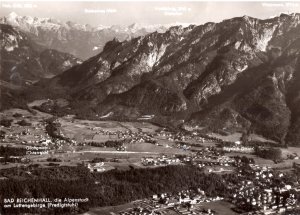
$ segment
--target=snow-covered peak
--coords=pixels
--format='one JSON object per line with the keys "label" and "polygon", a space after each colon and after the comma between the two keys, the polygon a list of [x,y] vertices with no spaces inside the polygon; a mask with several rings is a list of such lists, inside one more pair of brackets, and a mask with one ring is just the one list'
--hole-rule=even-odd
{"label": "snow-covered peak", "polygon": [[28,32],[37,32],[37,28],[43,29],[46,30],[57,30],[61,28],[73,29],[85,31],[91,31],[94,29],[88,25],[83,25],[75,23],[69,22],[64,23],[59,20],[51,18],[42,18],[27,16],[23,16],[19,15],[14,12],[12,12],[7,16],[3,18],[1,18],[1,23],[9,24],[13,26],[16,26],[22,30]]}
{"label": "snow-covered peak", "polygon": [[178,23],[180,22],[165,24],[155,24],[149,25],[141,23],[134,23],[130,25],[126,26],[114,25],[110,26],[98,25],[97,27],[93,27],[87,24],[83,25],[83,24],[74,23],[70,21],[64,23],[58,20],[51,18],[45,18],[26,16],[21,16],[14,12],[12,12],[5,17],[0,19],[2,23],[8,24],[19,27],[21,30],[29,32],[37,32],[36,28],[48,30],[57,30],[61,28],[72,29],[76,29],[76,30],[93,32],[103,30],[108,30],[121,33],[138,34],[143,32],[150,33],[156,31],[160,33],[164,33],[167,29],[173,26],[177,26],[181,25],[183,27],[187,27],[193,23]]}
{"label": "snow-covered peak", "polygon": [[14,18],[18,17],[17,13],[13,12],[12,12],[8,15],[8,17],[13,18]]}
{"label": "snow-covered peak", "polygon": [[3,18],[2,20],[1,18],[1,23],[5,23],[7,22],[9,24],[14,25],[18,25],[18,22],[16,21],[18,17],[18,16],[15,12],[11,12],[8,16]]}
{"label": "snow-covered peak", "polygon": [[116,25],[108,26],[101,26],[101,25],[94,29],[99,30],[103,30],[105,29],[120,33],[134,34],[138,34],[151,33],[156,31],[160,33],[163,33],[167,31],[170,27],[174,26],[178,26],[187,27],[191,25],[193,25],[193,23],[183,23],[175,22],[177,23],[161,24],[150,24],[137,23],[133,23],[127,26]]}
{"label": "snow-covered peak", "polygon": [[135,29],[143,28],[142,27],[142,25],[138,23],[134,23],[130,25],[129,24],[128,29],[136,30]]}
{"label": "snow-covered peak", "polygon": [[95,29],[97,30],[101,30],[109,28],[109,26],[102,25],[98,25]]}
{"label": "snow-covered peak", "polygon": [[124,29],[126,32],[135,33],[139,31],[141,31],[152,32],[158,30],[158,31],[164,26],[160,25],[147,25],[140,23],[134,23],[130,25],[129,26],[124,28]]}

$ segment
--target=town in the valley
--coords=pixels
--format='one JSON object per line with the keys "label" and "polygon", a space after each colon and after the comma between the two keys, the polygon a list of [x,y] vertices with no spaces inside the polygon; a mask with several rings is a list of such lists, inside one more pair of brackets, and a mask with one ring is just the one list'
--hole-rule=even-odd
{"label": "town in the valley", "polygon": [[240,215],[300,215],[300,12],[300,3],[295,2],[230,1],[168,1],[64,0],[46,1],[4,0],[0,7],[0,215]]}
{"label": "town in the valley", "polygon": [[[175,130],[150,122],[146,119],[129,122],[97,120],[93,121],[77,119],[73,116],[55,117],[49,114],[41,112],[33,108],[31,111],[19,109],[10,109],[1,113],[0,181],[4,181],[17,177],[25,178],[33,176],[35,169],[45,169],[82,166],[92,175],[99,175],[115,171],[130,171],[146,169],[152,170],[169,167],[194,168],[200,171],[202,175],[224,177],[223,181],[226,185],[226,192],[222,193],[199,186],[191,187],[187,189],[157,193],[123,204],[111,206],[90,208],[85,214],[118,214],[122,215],[137,214],[180,214],[184,215],[193,214],[295,214],[299,213],[300,186],[300,152],[299,148],[277,146],[276,143],[255,134],[249,134],[246,139],[242,133],[228,134],[209,133],[205,134],[199,129],[192,130],[187,127]],[[229,179],[231,176],[236,178],[232,184]]]}

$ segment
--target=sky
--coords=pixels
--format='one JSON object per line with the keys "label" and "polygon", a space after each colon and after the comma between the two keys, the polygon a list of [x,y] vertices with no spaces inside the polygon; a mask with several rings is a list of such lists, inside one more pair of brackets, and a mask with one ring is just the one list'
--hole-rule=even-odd
{"label": "sky", "polygon": [[82,1],[78,0],[74,2],[70,1],[22,1],[2,0],[0,4],[0,12],[1,16],[6,16],[11,12],[15,12],[19,15],[26,15],[38,17],[48,17],[58,19],[62,21],[71,21],[83,24],[89,24],[92,26],[98,26],[102,25],[106,26],[117,25],[127,26],[133,23],[138,23],[147,25],[156,24],[187,23],[202,24],[208,22],[217,22],[234,17],[246,15],[263,19],[278,15],[283,12],[300,12],[300,2],[273,2],[267,1],[257,2],[215,2],[195,1],[191,2],[185,1],[154,1],[150,2],[126,1],[110,1],[106,2],[94,0],[92,1]]}

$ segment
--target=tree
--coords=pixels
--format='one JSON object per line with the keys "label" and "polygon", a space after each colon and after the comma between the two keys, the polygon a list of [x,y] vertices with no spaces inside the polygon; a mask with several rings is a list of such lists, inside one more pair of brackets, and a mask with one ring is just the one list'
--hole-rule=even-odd
{"label": "tree", "polygon": [[14,113],[13,116],[13,117],[17,118],[22,117],[22,114],[18,113]]}
{"label": "tree", "polygon": [[255,147],[255,154],[260,157],[267,159],[274,160],[274,161],[279,160],[282,158],[282,151],[278,148],[271,147],[269,148],[265,148]]}
{"label": "tree", "polygon": [[0,120],[0,125],[1,125],[5,127],[10,127],[11,125],[13,120],[11,119],[4,118]]}
{"label": "tree", "polygon": [[282,151],[278,148],[270,148],[269,151],[270,159],[275,160],[280,160],[282,157]]}
{"label": "tree", "polygon": [[17,122],[18,125],[23,126],[30,126],[31,124],[31,123],[26,121],[26,120],[23,119],[23,120]]}
{"label": "tree", "polygon": [[248,138],[249,136],[247,132],[243,132],[243,133],[240,139],[243,144],[247,144],[248,142]]}
{"label": "tree", "polygon": [[0,131],[0,139],[4,139],[6,135],[6,132],[1,130]]}
{"label": "tree", "polygon": [[249,159],[245,156],[243,156],[242,158],[241,156],[241,161],[246,164],[249,164],[250,163]]}

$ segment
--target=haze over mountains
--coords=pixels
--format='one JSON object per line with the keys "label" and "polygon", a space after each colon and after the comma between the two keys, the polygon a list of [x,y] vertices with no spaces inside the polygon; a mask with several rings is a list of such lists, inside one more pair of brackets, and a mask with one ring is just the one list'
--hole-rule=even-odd
{"label": "haze over mountains", "polygon": [[[87,35],[100,35],[95,32],[124,32],[116,27],[102,30],[70,24],[51,24],[51,30],[44,29],[36,25],[23,29],[31,38],[39,44],[46,44],[55,49],[62,47],[71,54],[82,51],[85,57],[91,54],[92,47],[104,46],[102,52],[56,76],[49,81],[38,83],[47,91],[60,92],[67,97],[72,98],[71,102],[85,104],[81,106],[73,105],[74,111],[84,113],[88,118],[101,119],[106,116],[111,119],[119,119],[136,120],[145,115],[151,115],[154,119],[180,122],[182,126],[188,128],[230,133],[237,131],[257,133],[281,143],[299,145],[300,141],[300,82],[299,52],[300,48],[300,14],[296,14],[285,14],[266,20],[262,20],[246,16],[233,18],[217,23],[207,23],[199,26],[191,25],[187,27],[177,26],[162,31],[139,35],[139,33],[127,34],[123,39],[121,34],[102,38],[114,39],[102,45]],[[47,20],[40,26],[47,26],[54,21]],[[80,46],[72,46],[81,40]],[[9,23],[8,18],[3,21]],[[53,32],[54,36],[49,33]]]}
{"label": "haze over mountains", "polygon": [[120,41],[131,39],[131,38],[147,34],[154,31],[165,32],[169,26],[157,25],[144,26],[135,23],[126,27],[116,25],[110,26],[101,26],[93,27],[87,24],[83,25],[69,21],[65,23],[52,18],[40,18],[28,16],[21,16],[13,12],[6,17],[0,18],[0,23],[11,25],[26,33],[30,39],[34,41],[38,44],[46,47],[49,49],[53,49],[71,54],[81,59],[86,59],[100,53],[106,42],[115,38],[122,40]]}
{"label": "haze over mountains", "polygon": [[27,34],[9,25],[0,24],[1,54],[1,80],[16,85],[23,85],[28,82],[37,81],[43,78],[52,77],[75,65],[82,63],[80,59],[74,57],[73,55],[46,48],[36,43],[29,38]]}

